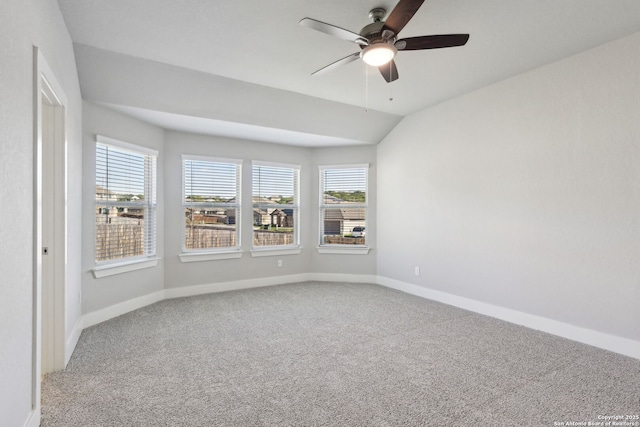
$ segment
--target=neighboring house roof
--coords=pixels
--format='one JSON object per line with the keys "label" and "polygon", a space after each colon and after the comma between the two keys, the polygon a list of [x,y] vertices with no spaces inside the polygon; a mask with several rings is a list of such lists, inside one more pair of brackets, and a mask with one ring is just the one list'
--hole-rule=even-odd
{"label": "neighboring house roof", "polygon": [[117,194],[113,192],[113,191],[105,189],[104,187],[97,185],[96,186],[96,194],[104,194],[113,195]]}
{"label": "neighboring house roof", "polygon": [[325,210],[324,220],[365,220],[365,209],[361,208],[345,209],[347,208],[333,208]]}
{"label": "neighboring house roof", "polygon": [[96,189],[95,193],[96,195],[96,199],[104,199],[113,201],[118,199],[118,195],[112,191],[108,190],[101,186],[96,185]]}
{"label": "neighboring house roof", "polygon": [[275,216],[275,215],[284,217],[293,215],[293,209],[274,209],[270,214],[271,216]]}

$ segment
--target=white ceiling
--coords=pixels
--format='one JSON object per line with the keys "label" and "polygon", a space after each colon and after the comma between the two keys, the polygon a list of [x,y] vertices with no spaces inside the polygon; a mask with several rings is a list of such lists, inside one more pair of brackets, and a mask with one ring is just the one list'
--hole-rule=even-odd
{"label": "white ceiling", "polygon": [[[398,1],[392,0],[280,0],[271,2],[258,0],[58,0],[73,41],[80,45],[192,70],[251,84],[247,89],[263,86],[273,89],[273,94],[289,92],[386,113],[390,118],[407,115],[476,89],[636,32],[640,31],[640,0],[427,0],[400,34],[401,38],[428,34],[470,33],[470,39],[466,46],[435,50],[399,52],[396,61],[401,78],[390,84],[386,83],[375,69],[367,69],[360,60],[326,74],[311,76],[311,72],[360,49],[356,45],[298,25],[301,18],[309,17],[357,32],[369,22],[368,11],[375,7],[383,7],[390,11]],[[154,109],[140,110],[142,105],[122,105],[121,109],[156,123],[169,123],[164,127],[216,134],[216,128],[225,128],[217,117],[196,117],[201,120],[160,115],[167,112]],[[353,140],[377,144],[386,134],[387,128],[373,137],[344,139],[345,145]],[[92,92],[86,77],[81,66],[79,72],[84,95]],[[279,120],[266,127],[275,130],[291,130]],[[298,135],[302,145],[322,146],[322,142],[305,140],[304,135]],[[320,114],[315,109],[310,117]],[[253,137],[250,128],[246,137]],[[337,141],[326,141],[331,146]],[[239,88],[238,97],[244,96]]]}

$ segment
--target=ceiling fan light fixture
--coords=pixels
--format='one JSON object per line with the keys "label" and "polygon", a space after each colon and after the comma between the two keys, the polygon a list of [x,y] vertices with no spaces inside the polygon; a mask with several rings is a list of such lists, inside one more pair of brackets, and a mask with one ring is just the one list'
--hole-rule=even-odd
{"label": "ceiling fan light fixture", "polygon": [[368,46],[363,49],[361,53],[361,56],[364,62],[372,66],[380,66],[386,64],[392,60],[397,53],[396,47],[391,44],[385,43],[377,43]]}

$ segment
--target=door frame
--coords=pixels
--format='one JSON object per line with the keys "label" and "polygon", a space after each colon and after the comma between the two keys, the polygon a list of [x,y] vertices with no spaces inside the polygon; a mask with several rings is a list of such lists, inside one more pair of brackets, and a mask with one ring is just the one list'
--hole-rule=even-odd
{"label": "door frame", "polygon": [[[32,371],[32,408],[39,416],[41,404],[40,399],[42,367],[42,322],[44,317],[53,323],[53,330],[51,346],[51,371],[65,369],[65,302],[66,292],[65,288],[67,263],[67,244],[66,240],[67,220],[67,150],[66,133],[67,119],[66,114],[67,98],[47,61],[38,47],[34,46],[33,50],[34,70],[33,74],[34,84],[33,94],[34,126],[33,130],[34,140],[33,215],[34,219],[33,230],[33,314]],[[50,197],[49,204],[52,208],[53,220],[53,230],[49,230],[52,240],[48,247],[49,252],[47,256],[52,257],[52,275],[49,279],[51,304],[43,304],[43,273],[43,197]],[[43,133],[43,104],[44,100],[53,107],[54,130],[44,137]],[[43,194],[43,179],[53,180],[53,194]],[[52,155],[43,157],[43,137],[52,143]],[[43,170],[49,170],[51,176],[44,176]],[[43,168],[46,162],[47,169]],[[51,308],[43,310],[47,306]]]}

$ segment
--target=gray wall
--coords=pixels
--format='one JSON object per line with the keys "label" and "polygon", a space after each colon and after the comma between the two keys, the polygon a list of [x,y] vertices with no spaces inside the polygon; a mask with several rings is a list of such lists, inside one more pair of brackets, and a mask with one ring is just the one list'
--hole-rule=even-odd
{"label": "gray wall", "polygon": [[[89,313],[153,293],[159,290],[273,277],[282,277],[305,274],[310,272],[367,275],[374,275],[376,271],[375,251],[365,255],[334,255],[317,253],[318,214],[319,198],[318,165],[370,163],[370,203],[368,237],[370,246],[375,246],[376,146],[314,149],[162,130],[95,104],[85,102],[84,123],[84,208],[83,308],[83,313]],[[244,224],[252,224],[251,193],[251,160],[301,165],[300,212],[301,254],[260,257],[251,257],[252,234],[244,227],[241,234],[243,254],[240,259],[202,261],[185,263],[178,258],[182,250],[182,226],[184,219],[182,204],[182,154],[243,159],[242,188],[242,220]],[[158,253],[162,258],[157,267],[95,279],[91,271],[94,266],[94,215],[95,133],[160,150],[158,174],[159,184]],[[279,259],[283,261],[283,267],[276,267]]]}
{"label": "gray wall", "polygon": [[81,226],[81,122],[82,110],[80,92],[71,41],[55,0],[3,0],[0,4],[0,129],[0,198],[2,205],[0,212],[0,286],[2,294],[0,301],[0,416],[2,426],[22,426],[31,412],[33,288],[33,178],[34,174],[33,141],[33,45],[38,46],[51,67],[67,98],[68,190],[68,259],[66,283],[66,339],[81,316],[78,298],[80,291]]}
{"label": "gray wall", "polygon": [[[164,227],[164,131],[159,128],[85,101],[84,105],[83,152],[84,163],[83,176],[83,254],[82,269],[83,291],[83,313],[92,312],[125,301],[150,294],[163,289],[164,283],[164,235],[162,231]],[[154,149],[159,151],[157,162],[157,255],[160,259],[157,266],[153,267],[96,279],[92,272],[95,265],[95,154],[96,134],[145,147]]]}
{"label": "gray wall", "polygon": [[[308,216],[310,200],[310,149],[288,146],[167,131],[165,167],[166,173],[166,240],[165,281],[167,288],[216,283],[306,273],[309,269],[312,247],[309,243],[311,239],[311,222]],[[182,263],[178,256],[182,250],[182,227],[184,223],[184,211],[182,205],[182,154],[198,155],[239,159],[243,160],[241,197],[242,201],[242,217],[241,242],[244,253],[240,259],[207,261]],[[250,252],[252,241],[251,227],[247,228],[247,224],[252,224],[251,194],[252,190],[251,166],[253,160],[301,165],[300,182],[301,242],[302,250],[300,254],[252,258]],[[277,268],[277,259],[283,259],[283,267]]]}
{"label": "gray wall", "polygon": [[[166,136],[166,228],[166,238],[165,283],[168,288],[279,276],[302,274],[310,272],[375,275],[375,257],[372,252],[368,255],[340,255],[318,254],[316,250],[318,243],[318,220],[319,198],[318,165],[370,163],[370,192],[372,196],[370,214],[371,245],[375,245],[375,146],[362,146],[335,148],[312,149],[198,135],[167,131]],[[301,254],[253,258],[250,253],[252,235],[244,230],[242,237],[244,253],[241,259],[208,261],[192,263],[181,263],[178,257],[182,247],[181,230],[183,215],[181,204],[181,154],[190,154],[243,159],[243,220],[245,224],[251,223],[251,160],[258,160],[301,165]],[[277,268],[277,259],[283,259],[283,267]]]}
{"label": "gray wall", "polygon": [[[283,90],[214,75],[82,45],[75,44],[79,72],[82,77],[82,93],[85,100],[159,111],[196,118],[205,118],[238,124],[246,124],[273,129],[280,129],[327,137],[327,142],[334,143],[338,141],[356,144],[376,143],[400,121],[400,116],[335,102]],[[253,138],[244,134],[243,138]]]}
{"label": "gray wall", "polygon": [[[378,147],[378,218],[398,218],[394,221],[378,221],[378,272],[381,276],[630,339],[640,340],[640,214],[640,109],[640,55],[640,33],[485,88],[405,118]],[[421,276],[414,276],[414,266],[421,267]]]}
{"label": "gray wall", "polygon": [[369,164],[368,185],[368,215],[366,243],[372,250],[366,255],[328,254],[320,254],[314,249],[312,260],[311,271],[315,273],[326,273],[372,275],[376,274],[376,258],[375,254],[377,243],[376,238],[377,206],[377,177],[376,146],[371,145],[367,146],[359,146],[328,148],[314,148],[311,153],[313,171],[312,178],[313,196],[311,214],[312,225],[314,229],[312,247],[316,247],[318,243],[317,225],[319,221],[319,181],[318,166],[341,164]]}

